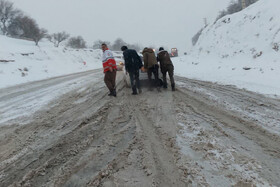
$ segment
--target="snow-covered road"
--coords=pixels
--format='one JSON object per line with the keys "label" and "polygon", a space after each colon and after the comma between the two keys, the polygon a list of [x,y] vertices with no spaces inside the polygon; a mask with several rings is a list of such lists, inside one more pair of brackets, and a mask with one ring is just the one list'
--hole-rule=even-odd
{"label": "snow-covered road", "polygon": [[28,122],[30,115],[41,109],[47,110],[46,106],[53,100],[62,95],[74,89],[84,88],[86,83],[87,85],[90,81],[94,82],[103,81],[100,79],[102,76],[102,70],[98,69],[85,72],[72,74],[34,82],[19,85],[3,89],[0,89],[0,126],[8,123],[4,122],[10,121],[8,124],[12,123],[10,120],[15,119],[19,117],[26,117],[24,123]]}
{"label": "snow-covered road", "polygon": [[142,94],[137,96],[131,96],[131,90],[125,87],[123,73],[119,72],[117,77],[118,87],[118,99],[108,97],[103,81],[103,75],[101,70],[90,71],[17,86],[0,90],[0,185],[5,186],[156,186],[215,186],[219,187],[242,186],[279,186],[280,160],[280,101],[230,86],[221,85],[179,77],[176,77],[178,91],[163,90],[159,93],[155,91],[151,92],[144,89]]}

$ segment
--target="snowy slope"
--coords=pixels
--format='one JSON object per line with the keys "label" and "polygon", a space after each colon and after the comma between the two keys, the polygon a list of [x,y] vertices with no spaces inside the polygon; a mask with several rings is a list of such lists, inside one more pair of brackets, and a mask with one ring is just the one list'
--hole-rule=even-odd
{"label": "snowy slope", "polygon": [[[57,48],[53,46],[53,44],[46,40],[39,43],[39,47],[35,46],[34,42],[23,40],[10,38],[0,35],[0,88],[1,88],[31,81],[39,80],[52,77],[78,72],[85,71],[102,67],[101,58],[101,50],[84,49],[78,50],[62,47]],[[2,62],[4,61],[11,61],[9,62]]]}
{"label": "snowy slope", "polygon": [[279,59],[279,55],[280,53],[274,50],[274,44],[280,45],[280,21],[279,23],[280,15],[279,10],[280,2],[277,0],[261,0],[243,11],[230,16],[227,16],[217,21],[217,23],[210,26],[206,29],[201,36],[195,49],[198,54],[207,54],[209,50],[211,54],[214,53],[220,57],[228,58],[237,56],[238,57],[247,57],[249,61],[255,59],[261,51],[263,54],[261,59],[269,59],[275,60]]}
{"label": "snowy slope", "polygon": [[280,4],[280,0],[261,0],[244,10],[235,14],[222,18],[215,23],[205,28],[197,44],[192,50],[190,55],[175,59],[175,64],[177,68],[177,73],[188,77],[228,84],[232,84],[239,87],[266,94],[276,95],[280,95],[280,48],[278,51],[278,46],[280,46],[280,14],[279,10]]}

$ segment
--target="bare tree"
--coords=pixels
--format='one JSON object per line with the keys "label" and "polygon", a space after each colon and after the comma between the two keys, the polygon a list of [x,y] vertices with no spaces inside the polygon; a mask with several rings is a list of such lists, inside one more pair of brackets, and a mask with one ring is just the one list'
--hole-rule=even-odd
{"label": "bare tree", "polygon": [[17,9],[15,9],[13,3],[10,2],[5,0],[0,0],[0,28],[3,34],[6,35],[8,32],[8,27],[9,25],[12,21],[17,15],[21,14],[21,11]]}
{"label": "bare tree", "polygon": [[232,1],[231,3],[227,8],[227,10],[228,14],[232,14],[238,12],[242,10],[242,4],[241,0],[239,0],[236,2]]}
{"label": "bare tree", "polygon": [[93,45],[93,49],[100,49],[102,44],[105,43],[110,49],[111,47],[111,45],[109,41],[98,40],[96,41],[95,41]]}
{"label": "bare tree", "polygon": [[127,45],[128,45],[123,39],[119,38],[117,38],[114,42],[111,48],[113,49],[111,50],[120,51],[122,46]]}
{"label": "bare tree", "polygon": [[86,48],[86,43],[84,39],[80,36],[76,37],[71,37],[68,41],[67,46],[78,49],[85,48]]}
{"label": "bare tree", "polygon": [[13,36],[16,36],[24,38],[31,39],[35,42],[36,45],[38,45],[39,41],[46,36],[48,30],[39,28],[39,27],[35,20],[27,16],[22,16],[24,17],[18,16],[14,19],[13,20],[8,28],[9,33]]}
{"label": "bare tree", "polygon": [[69,34],[63,31],[63,32],[54,33],[54,34],[48,36],[47,38],[53,43],[54,43],[55,47],[59,47],[60,43],[68,39],[70,36]]}
{"label": "bare tree", "polygon": [[20,25],[24,24],[23,21],[23,17],[25,16],[18,16],[14,18],[9,25],[7,29],[9,30],[7,31],[10,36],[17,37],[21,37],[19,36],[23,35],[23,33],[22,26]]}
{"label": "bare tree", "polygon": [[41,42],[41,39],[45,38],[47,34],[48,31],[46,29],[42,28],[37,28],[33,31],[33,35],[32,38],[36,45],[37,47],[39,42],[40,40]]}
{"label": "bare tree", "polygon": [[227,8],[227,9],[220,12],[219,13],[219,14],[216,20],[217,20],[227,15],[229,15],[240,11],[244,8],[243,6],[247,7],[252,4],[258,1],[259,0],[240,0],[234,1],[232,0],[230,4]]}
{"label": "bare tree", "polygon": [[216,19],[216,21],[225,16],[228,14],[226,10],[221,10],[223,11],[220,11]]}
{"label": "bare tree", "polygon": [[39,28],[35,20],[27,16],[23,16],[23,17],[18,16],[12,24],[12,26],[13,24],[16,30],[16,28],[21,31],[20,37],[32,39],[33,34],[36,32],[38,32]]}
{"label": "bare tree", "polygon": [[203,28],[199,30],[192,38],[192,43],[194,47],[198,41],[200,36],[201,36],[203,29]]}
{"label": "bare tree", "polygon": [[93,49],[100,49],[102,44],[104,43],[107,44],[108,48],[113,50],[116,51],[120,51],[122,46],[126,46],[130,49],[135,49],[136,51],[140,51],[142,48],[143,47],[138,44],[129,44],[122,39],[120,38],[119,38],[114,41],[113,45],[110,45],[110,42],[106,41],[100,40],[95,41],[93,45]]}
{"label": "bare tree", "polygon": [[129,49],[135,49],[136,51],[140,51],[143,47],[139,44],[129,44],[127,45]]}
{"label": "bare tree", "polygon": [[204,20],[204,27],[199,30],[192,38],[192,42],[193,46],[195,46],[199,39],[203,31],[208,25],[208,23],[207,18],[202,19]]}

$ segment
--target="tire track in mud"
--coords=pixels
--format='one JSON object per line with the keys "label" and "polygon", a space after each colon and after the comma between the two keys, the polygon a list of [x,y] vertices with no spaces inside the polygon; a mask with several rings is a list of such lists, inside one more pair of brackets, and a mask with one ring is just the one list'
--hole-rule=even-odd
{"label": "tire track in mud", "polygon": [[[159,103],[161,99],[156,100],[154,98],[146,100],[146,105],[140,107],[140,110],[136,110],[137,121],[142,131],[144,137],[141,138],[145,147],[146,153],[144,157],[145,168],[147,169],[148,174],[154,175],[154,186],[184,186],[184,184],[181,180],[181,175],[179,172],[175,162],[175,158],[171,151],[170,154],[170,147],[166,146],[164,140],[161,135],[164,132],[161,132],[157,129],[157,123],[159,123],[158,125],[161,125],[159,119],[164,113],[158,113],[158,105],[153,106],[149,106],[149,103]],[[165,139],[171,138],[172,136],[165,134]],[[155,116],[160,117],[155,119]],[[168,124],[173,125],[174,123]]]}
{"label": "tire track in mud", "polygon": [[[247,136],[247,138],[252,140],[257,143],[266,151],[273,156],[280,158],[280,147],[277,145],[280,141],[280,137],[267,131],[254,123],[254,122],[243,119],[242,117],[235,113],[230,111],[222,110],[221,108],[212,106],[213,105],[208,105],[206,101],[199,100],[189,93],[187,94],[183,94],[182,97],[188,98],[188,105],[192,108],[192,112],[201,115],[206,115],[214,117],[218,122],[227,126],[231,129],[234,129],[242,134],[242,136]],[[271,147],[267,147],[268,144]]]}
{"label": "tire track in mud", "polygon": [[210,101],[212,103],[218,105],[222,105],[224,109],[232,111],[239,114],[242,118],[247,120],[252,121],[256,124],[258,124],[264,128],[271,133],[278,133],[278,137],[280,134],[280,126],[279,128],[280,121],[280,117],[279,113],[280,109],[280,100],[267,97],[263,95],[241,89],[238,89],[233,86],[225,85],[220,85],[215,83],[193,80],[176,76],[178,82],[183,83],[183,89],[198,94],[203,98]]}
{"label": "tire track in mud", "polygon": [[132,117],[126,109],[122,104],[122,102],[112,103],[114,104],[110,104],[109,111],[105,114],[107,115],[106,120],[102,123],[105,127],[102,131],[98,133],[99,137],[94,139],[94,144],[97,148],[94,152],[94,154],[90,153],[92,151],[88,151],[87,155],[91,155],[92,158],[91,160],[84,156],[84,162],[89,162],[83,168],[73,175],[67,181],[64,186],[84,186],[92,184],[100,175],[106,175],[99,172],[106,170],[114,161],[124,150],[128,148],[135,135],[135,125],[132,121]]}
{"label": "tire track in mud", "polygon": [[[0,182],[5,186],[12,184],[12,186],[42,186],[43,183],[48,187],[49,181],[55,172],[60,169],[69,169],[62,167],[66,164],[71,165],[76,162],[79,156],[83,154],[101,132],[109,133],[111,131],[104,130],[105,126],[112,125],[105,120],[109,109],[112,105],[109,98],[105,99],[107,92],[102,85],[101,90],[95,90],[93,93],[89,87],[80,93],[77,90],[63,96],[55,106],[46,111],[37,113],[34,118],[38,119],[29,124],[22,126],[14,125],[14,130],[8,131],[4,134],[10,137],[4,144],[10,144],[12,148],[10,152],[6,152],[6,157],[1,159],[1,173]],[[124,134],[126,141],[131,137],[131,132],[132,126],[119,132],[120,134]],[[15,131],[19,137],[16,141],[20,146],[13,146],[14,137]],[[125,122],[120,119],[115,121],[120,121],[120,127],[124,126]],[[82,102],[74,103],[78,99],[85,98]],[[16,155],[27,149],[29,150],[18,156]],[[120,76],[118,82],[122,81],[122,76]],[[12,157],[11,152],[14,156],[14,159],[9,159]],[[129,130],[129,135],[124,133]],[[119,83],[119,87],[122,88],[122,84]],[[63,177],[59,177],[60,181]],[[52,180],[52,185],[55,184]]]}
{"label": "tire track in mud", "polygon": [[[27,135],[27,139],[21,138],[22,139],[19,143],[25,148],[29,148],[31,152],[28,152],[20,157],[21,158],[4,170],[4,173],[17,173],[17,176],[6,179],[7,183],[4,181],[0,181],[5,185],[12,181],[19,181],[25,174],[22,184],[29,183],[28,181],[34,177],[39,176],[47,176],[44,170],[49,169],[51,165],[60,165],[56,163],[64,163],[66,158],[77,154],[77,151],[81,150],[83,146],[74,145],[77,143],[84,145],[88,144],[86,140],[90,141],[92,139],[85,129],[85,124],[90,122],[95,119],[98,115],[87,119],[71,119],[74,121],[67,123],[68,122],[60,123],[62,122],[60,118],[69,119],[67,113],[74,113],[69,111],[74,106],[70,104],[65,104],[63,101],[60,106],[51,109],[48,113],[44,119],[25,126],[15,130],[21,136]],[[83,132],[87,139],[83,138],[74,138],[82,136],[78,134]],[[82,111],[77,110],[73,112],[77,112],[78,116]],[[101,107],[100,111],[105,103],[99,103]],[[59,133],[59,129],[66,132]],[[34,133],[33,137],[28,135]],[[89,106],[88,110],[93,106]],[[11,167],[14,165],[18,167]],[[47,137],[43,134],[47,134]],[[19,168],[21,172],[18,172]],[[90,132],[94,130],[93,128]]]}
{"label": "tire track in mud", "polygon": [[[81,96],[81,94],[73,94],[66,94],[62,96],[61,100],[50,103],[51,108],[44,111],[40,111],[36,113],[31,117],[35,120],[31,123],[26,125],[16,124],[16,123],[9,126],[5,126],[1,127],[1,138],[3,134],[5,138],[3,144],[9,146],[13,148],[20,147],[24,147],[31,146],[32,143],[41,139],[46,138],[46,140],[50,139],[46,135],[51,136],[49,137],[54,138],[51,133],[57,131],[60,132],[54,135],[59,136],[66,133],[71,131],[71,128],[75,128],[75,123],[80,123],[79,121],[83,120],[83,116],[85,115],[83,110],[92,109],[96,108],[94,104],[98,104],[100,97],[104,97],[100,94],[95,97],[99,99],[92,101],[93,105],[87,105],[86,107],[81,107],[81,105],[75,105],[73,104],[77,97]],[[12,139],[17,139],[17,146],[8,141]],[[84,91],[84,94],[90,93],[89,89]],[[1,160],[6,158],[1,155]],[[92,93],[98,94],[98,90]],[[74,117],[71,120],[71,116]],[[24,117],[22,120],[25,121]],[[7,155],[10,157],[12,155]],[[51,106],[55,104],[55,106]],[[70,109],[74,108],[74,110]]]}
{"label": "tire track in mud", "polygon": [[[253,121],[244,118],[238,113],[227,109],[222,105],[217,105],[217,103],[209,102],[209,98],[207,98],[207,94],[197,93],[197,89],[187,89],[181,88],[180,93],[175,96],[178,103],[179,110],[183,116],[178,116],[181,128],[178,139],[180,145],[190,152],[185,154],[189,156],[181,158],[182,165],[186,165],[190,168],[185,169],[195,168],[188,173],[192,177],[192,172],[200,175],[195,175],[189,180],[195,180],[202,184],[224,186],[236,185],[239,186],[246,183],[249,185],[258,185],[263,186],[272,185],[279,186],[280,160],[280,140],[278,136],[267,131]],[[225,176],[225,178],[215,179],[221,183],[217,183],[212,179],[208,177],[212,174],[202,173],[208,170],[212,171],[213,173],[218,172],[220,176]],[[196,163],[196,157],[202,157],[203,162],[199,164]],[[208,164],[212,162],[212,167],[216,167],[220,164],[217,171],[214,169],[210,169]],[[244,103],[249,103],[245,96]],[[235,162],[225,162],[225,160],[232,160]],[[220,160],[216,158],[221,156]],[[235,168],[237,164],[239,168]],[[227,173],[227,177],[224,173],[223,172]],[[256,102],[263,102],[263,100]],[[184,143],[186,141],[191,143]],[[206,162],[208,158],[209,163]],[[211,176],[215,178],[216,176]],[[222,185],[223,180],[224,184]]]}
{"label": "tire track in mud", "polygon": [[[175,93],[165,89],[159,93],[155,91],[151,92],[144,89],[142,94],[135,96],[130,95],[130,89],[124,88],[123,75],[118,74],[118,98],[108,98],[102,79],[97,83],[89,83],[82,89],[73,90],[50,103],[48,109],[39,111],[32,116],[33,121],[23,125],[15,123],[8,126],[0,127],[0,184],[4,186],[64,186],[68,187],[77,186],[177,186],[229,186],[256,185],[263,186],[271,184],[277,187],[280,170],[280,159],[279,136],[269,132],[261,127],[256,121],[246,118],[237,111],[232,111],[224,105],[211,99],[207,93],[197,91],[190,86],[180,88]],[[181,78],[181,80],[199,88],[207,89],[223,99],[227,99],[230,95],[230,91],[233,90],[232,101],[241,102],[245,98],[244,105],[263,103],[263,110],[268,109],[277,113],[279,107],[277,103],[270,108],[270,100],[260,100],[261,96],[251,95],[247,91],[243,97],[242,91],[231,88],[225,88],[223,97],[223,86]],[[274,116],[267,116],[267,121]]]}
{"label": "tire track in mud", "polygon": [[138,96],[131,96],[126,94],[126,100],[125,105],[132,113],[136,126],[136,134],[134,142],[132,143],[130,147],[124,155],[117,159],[118,164],[114,166],[109,177],[98,183],[101,186],[187,186],[183,181],[183,172],[176,164],[176,155],[178,150],[175,145],[175,140],[174,136],[176,133],[176,123],[174,119],[166,116],[172,112],[172,107],[165,106],[166,102],[162,102],[165,97],[167,103],[169,103],[168,99],[172,99],[171,91],[167,96],[163,93],[159,95],[155,92],[146,92]]}

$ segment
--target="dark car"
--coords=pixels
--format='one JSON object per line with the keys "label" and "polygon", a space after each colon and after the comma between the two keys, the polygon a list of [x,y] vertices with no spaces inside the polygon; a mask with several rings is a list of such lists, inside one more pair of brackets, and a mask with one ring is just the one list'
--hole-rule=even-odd
{"label": "dark car", "polygon": [[[140,82],[143,87],[147,87],[149,84],[149,82],[147,72],[143,67],[139,72],[139,78]],[[126,74],[125,78],[126,86],[129,87],[130,87],[130,78],[128,74],[127,75],[124,69],[124,73]],[[159,70],[159,77],[161,85],[162,85],[162,74]],[[139,55],[143,62],[143,58],[142,54],[139,53]],[[154,82],[155,78],[154,79],[154,74],[152,77],[152,81]],[[155,84],[156,86],[156,83]]]}

